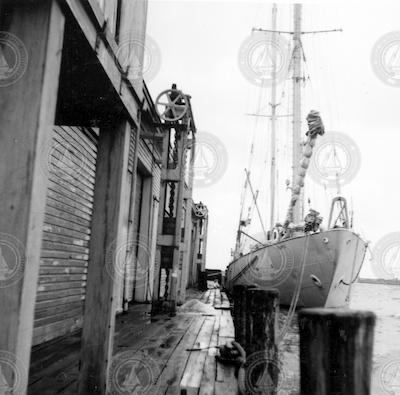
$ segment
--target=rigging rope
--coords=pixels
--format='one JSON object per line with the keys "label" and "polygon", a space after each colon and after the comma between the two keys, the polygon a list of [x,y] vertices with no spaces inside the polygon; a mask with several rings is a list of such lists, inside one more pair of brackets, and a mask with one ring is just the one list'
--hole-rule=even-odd
{"label": "rigging rope", "polygon": [[[254,158],[256,134],[259,122],[259,117],[256,116],[254,121],[253,128],[252,137],[248,161],[248,168],[249,174],[252,170]],[[246,203],[248,180],[248,178],[246,174],[244,185],[242,191],[240,203],[240,211],[239,224],[242,219],[243,215],[244,207]],[[258,97],[257,102],[257,110],[256,114],[258,114],[261,108],[261,105],[263,89],[260,88]]]}
{"label": "rigging rope", "polygon": [[306,233],[305,240],[305,247],[303,251],[303,255],[301,263],[299,276],[298,279],[288,312],[288,315],[286,319],[283,327],[279,334],[278,339],[278,345],[282,341],[287,332],[293,318],[297,305],[301,290],[301,286],[303,278],[308,247],[309,247],[309,241],[310,235]]}
{"label": "rigging rope", "polygon": [[245,170],[246,172],[248,184],[250,188],[250,190],[252,194],[255,205],[262,229],[265,236],[266,239],[267,237],[267,233],[265,229],[260,211],[257,203],[255,194],[252,186],[250,180],[249,176],[249,172],[246,170]]}

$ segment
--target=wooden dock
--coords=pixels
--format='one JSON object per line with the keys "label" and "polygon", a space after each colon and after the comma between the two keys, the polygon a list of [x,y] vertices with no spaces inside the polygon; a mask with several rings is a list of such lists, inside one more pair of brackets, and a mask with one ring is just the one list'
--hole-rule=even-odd
{"label": "wooden dock", "polygon": [[[221,364],[216,361],[218,347],[234,339],[234,329],[229,302],[225,294],[218,289],[210,289],[205,292],[188,291],[187,301],[174,317],[156,316],[150,321],[148,313],[145,308],[133,309],[128,314],[117,317],[113,360],[111,364],[108,382],[112,394],[200,394],[204,395],[219,394],[238,394],[238,386],[234,367]],[[29,394],[75,394],[78,375],[79,345],[80,335],[74,335],[57,342],[52,342],[33,351],[31,365]]]}

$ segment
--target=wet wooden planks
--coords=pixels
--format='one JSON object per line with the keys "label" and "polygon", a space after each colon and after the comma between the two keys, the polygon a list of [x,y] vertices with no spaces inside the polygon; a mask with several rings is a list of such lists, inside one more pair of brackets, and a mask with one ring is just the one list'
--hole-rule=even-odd
{"label": "wet wooden planks", "polygon": [[205,323],[199,333],[196,340],[195,345],[202,349],[201,351],[191,351],[180,385],[180,394],[199,394],[203,395],[222,394],[238,394],[238,388],[237,380],[235,376],[235,367],[224,365],[216,361],[215,357],[218,352],[218,348],[226,343],[234,340],[234,328],[229,306],[229,302],[225,294],[218,289],[212,289],[207,291],[201,300],[205,300],[208,304],[214,305],[215,313],[214,317],[207,316]]}
{"label": "wet wooden planks", "polygon": [[[218,289],[212,289],[197,297],[200,301],[214,307],[214,311],[204,313],[193,311],[185,311],[172,318],[161,317],[158,322],[150,324],[143,335],[132,339],[127,332],[125,336],[120,337],[116,352],[123,357],[123,352],[130,352],[129,358],[138,361],[138,365],[151,371],[151,385],[148,389],[149,393],[157,395],[176,394],[198,394],[202,395],[225,394],[238,394],[237,380],[235,376],[235,367],[219,364],[215,358],[218,352],[218,347],[234,339],[234,330],[233,323],[229,308],[229,302],[225,294]],[[133,379],[132,384],[138,385]]]}
{"label": "wet wooden planks", "polygon": [[197,336],[203,325],[206,317],[202,316],[194,319],[181,341],[177,346],[174,351],[157,380],[156,381],[158,394],[177,394],[180,390],[180,383],[186,367],[189,355],[188,349],[195,347]]}
{"label": "wet wooden planks", "polygon": [[[213,336],[214,326],[217,319],[216,317],[207,316],[196,338],[195,346],[189,354],[188,361],[180,383],[181,392],[185,394],[196,394],[199,392],[206,360],[208,353],[212,336]],[[215,377],[210,377],[212,382]]]}
{"label": "wet wooden planks", "polygon": [[[215,356],[218,352],[218,347],[235,338],[232,317],[228,308],[229,302],[225,294],[218,289],[212,289],[197,296],[200,301],[214,307],[214,311],[205,313],[191,311],[179,313],[174,317],[158,316],[156,322],[149,323],[146,308],[123,315],[117,317],[114,348],[114,359],[127,354],[138,366],[149,367],[151,372],[148,393],[157,395],[176,394],[190,394],[211,395],[238,394],[238,387],[233,366],[228,366],[217,363]],[[31,368],[29,394],[58,394],[69,395],[75,394],[78,375],[79,334],[59,342],[53,342],[51,349],[45,347],[36,349]],[[197,351],[187,351],[193,349],[202,349]]]}
{"label": "wet wooden planks", "polygon": [[[35,346],[32,350],[29,377],[28,395],[52,395],[56,394],[69,395],[76,395],[77,392],[76,385],[78,377],[78,370],[80,351],[81,334],[78,330],[77,332],[50,341],[40,345]],[[150,326],[150,318],[148,314],[151,307],[150,305],[135,305],[130,307],[128,314],[120,315],[116,316],[115,343],[114,342],[116,353],[119,345],[124,344],[125,338],[138,339],[142,338],[141,333],[146,332]]]}

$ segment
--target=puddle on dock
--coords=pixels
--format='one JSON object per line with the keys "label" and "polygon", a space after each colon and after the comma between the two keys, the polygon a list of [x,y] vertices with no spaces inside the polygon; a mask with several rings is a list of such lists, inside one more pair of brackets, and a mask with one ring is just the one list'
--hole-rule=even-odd
{"label": "puddle on dock", "polygon": [[[377,395],[384,394],[400,394],[400,286],[390,285],[358,283],[354,285],[352,300],[350,307],[354,309],[373,311],[377,316],[375,331],[373,365],[371,385],[371,394]],[[299,340],[297,320],[297,314],[294,314],[287,332],[279,345],[282,381],[278,395],[299,395],[300,382],[299,359]],[[279,320],[281,329],[288,315],[288,310],[281,308]]]}

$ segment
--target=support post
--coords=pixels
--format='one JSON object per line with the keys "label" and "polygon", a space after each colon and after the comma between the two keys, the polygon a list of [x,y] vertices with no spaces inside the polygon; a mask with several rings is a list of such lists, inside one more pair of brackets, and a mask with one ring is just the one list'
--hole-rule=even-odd
{"label": "support post", "polygon": [[207,246],[208,226],[208,213],[203,219],[203,231],[201,236],[202,246],[201,268],[201,271],[205,271],[206,269],[206,258]]}
{"label": "support post", "polygon": [[366,311],[354,311],[346,309],[333,309],[312,308],[299,311],[300,351],[301,387],[301,394],[314,395],[342,394],[353,395],[370,395],[370,382],[372,362],[374,327],[376,318],[374,313]]}
{"label": "support post", "polygon": [[198,271],[198,256],[200,237],[200,228],[198,219],[196,218],[194,229],[194,246],[193,250],[192,271],[192,283],[193,285],[197,285],[199,280]]}
{"label": "support post", "polygon": [[191,144],[187,143],[187,148],[189,151],[188,185],[184,195],[185,206],[186,210],[185,212],[184,233],[185,231],[183,245],[180,246],[183,252],[183,257],[181,279],[180,294],[178,300],[178,306],[184,303],[186,299],[186,289],[189,282],[190,285],[190,280],[189,276],[190,272],[190,266],[192,263],[191,255],[192,241],[192,212],[194,203],[192,198],[193,192],[194,172],[193,170],[195,158],[195,134],[192,130],[192,137]]}
{"label": "support post", "polygon": [[2,377],[3,390],[17,394],[25,394],[27,390],[35,304],[40,260],[42,230],[44,215],[48,174],[45,170],[47,157],[42,155],[43,148],[49,146],[51,139],[51,131],[54,124],[58,91],[65,18],[57,2],[41,0],[34,2],[2,1],[0,29],[3,33],[2,55],[10,68],[10,75],[1,80],[0,93],[0,192],[0,348],[3,368]]}
{"label": "support post", "polygon": [[174,315],[176,311],[176,306],[178,298],[179,298],[180,290],[178,286],[179,282],[178,277],[180,277],[182,274],[179,268],[180,257],[181,249],[180,251],[181,226],[183,211],[184,188],[185,178],[185,168],[188,132],[186,130],[181,133],[180,139],[178,142],[178,158],[177,167],[179,170],[179,181],[177,184],[177,193],[175,202],[176,210],[176,215],[174,241],[173,264],[171,279],[171,286],[169,299],[170,307],[170,314]]}
{"label": "support post", "polygon": [[234,308],[233,312],[233,316],[235,335],[235,339],[244,349],[246,344],[246,304],[247,286],[243,285],[234,285],[233,290]]}
{"label": "support post", "polygon": [[[154,280],[153,291],[152,310],[152,314],[155,314],[161,309],[160,304],[160,282],[162,262],[161,263],[162,258],[161,251],[163,246],[160,242],[160,238],[163,234],[163,225],[165,213],[166,192],[167,184],[167,180],[163,176],[163,171],[162,173],[160,184],[160,195],[158,216],[157,233],[157,243],[155,255]],[[169,157],[170,129],[164,133],[162,147],[162,158],[161,169],[168,169]]]}
{"label": "support post", "polygon": [[278,335],[277,331],[278,327],[279,303],[279,291],[275,289],[265,290],[253,288],[247,289],[246,304],[246,342],[245,346],[246,356],[246,376],[249,380],[247,385],[259,389],[264,393],[275,395],[277,391],[279,376],[278,345]]}
{"label": "support post", "polygon": [[[128,312],[128,297],[127,292],[130,280],[128,278],[128,266],[131,261],[136,259],[136,248],[132,247],[135,245],[134,241],[135,235],[133,233],[133,227],[135,210],[138,173],[138,160],[142,123],[143,101],[138,112],[138,126],[135,134],[132,171],[128,215],[127,249],[126,254],[126,261],[124,265],[124,276],[122,280],[123,292],[123,311]],[[131,133],[134,133],[135,129],[131,129]]]}
{"label": "support post", "polygon": [[191,262],[190,258],[191,242],[191,235],[192,213],[192,209],[193,201],[191,197],[192,191],[190,186],[186,192],[190,197],[185,198],[185,207],[184,234],[184,240],[181,244],[181,249],[183,253],[181,279],[180,292],[179,297],[177,301],[178,305],[185,303],[186,297],[186,290],[188,282],[188,278],[189,266]]}
{"label": "support post", "polygon": [[93,394],[106,394],[108,370],[112,357],[116,304],[117,299],[114,295],[118,276],[123,276],[123,266],[124,258],[121,253],[126,245],[126,233],[121,231],[124,217],[125,202],[129,194],[126,176],[128,165],[130,126],[127,121],[116,121],[104,126],[100,130],[95,189],[93,217],[87,280],[81,351],[81,362],[78,387],[78,395]]}

